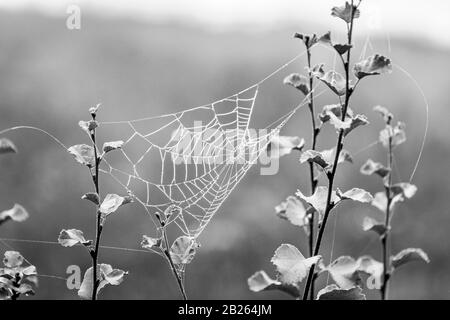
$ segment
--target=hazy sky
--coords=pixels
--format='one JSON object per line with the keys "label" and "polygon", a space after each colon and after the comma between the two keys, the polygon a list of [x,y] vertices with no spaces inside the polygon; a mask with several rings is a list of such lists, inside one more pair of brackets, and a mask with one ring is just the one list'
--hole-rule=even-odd
{"label": "hazy sky", "polygon": [[[326,23],[334,23],[329,17],[330,7],[343,4],[345,0],[0,0],[0,8],[11,10],[32,9],[40,10],[57,15],[65,15],[67,6],[71,4],[78,4],[84,12],[92,10],[103,14],[132,16],[137,18],[163,21],[168,19],[194,22],[203,24],[220,30],[239,25],[246,25],[253,30],[260,28],[269,28],[279,26],[284,23],[299,21],[315,22],[319,24]],[[412,37],[422,37],[450,47],[450,0],[363,0],[363,14],[357,28],[361,32],[381,33],[395,35],[400,33]]]}

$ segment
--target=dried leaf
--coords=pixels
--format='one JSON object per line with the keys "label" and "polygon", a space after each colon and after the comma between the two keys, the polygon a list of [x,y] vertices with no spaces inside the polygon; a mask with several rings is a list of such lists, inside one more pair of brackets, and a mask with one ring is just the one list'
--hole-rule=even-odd
{"label": "dried leaf", "polygon": [[282,244],[275,252],[274,256],[272,257],[271,261],[276,267],[280,275],[280,281],[285,284],[289,284],[294,285],[302,281],[307,275],[311,266],[317,263],[321,258],[321,256],[316,256],[308,258],[305,258],[295,246],[288,244]]}
{"label": "dried leaf", "polygon": [[353,70],[355,75],[358,79],[362,79],[366,76],[377,75],[385,73],[392,73],[392,67],[390,59],[378,54],[369,57],[365,60],[355,64]]}
{"label": "dried leaf", "polygon": [[362,189],[358,188],[351,188],[353,189],[347,191],[343,193],[342,194],[338,188],[336,192],[336,193],[338,197],[342,200],[351,200],[363,203],[370,203],[374,200],[373,199],[372,195],[368,192]]}
{"label": "dried leaf", "polygon": [[160,247],[162,242],[161,238],[155,238],[144,235],[143,234],[143,239],[141,242],[141,244],[142,248],[152,250]]}
{"label": "dried leaf", "polygon": [[362,291],[361,287],[356,287],[348,289],[340,289],[336,284],[332,284],[319,291],[317,295],[317,300],[366,300],[366,298]]}
{"label": "dried leaf", "polygon": [[0,224],[10,219],[17,222],[22,222],[28,219],[29,215],[27,211],[20,205],[19,204],[15,204],[11,209],[0,212]]}
{"label": "dried leaf", "polygon": [[349,289],[361,284],[361,278],[359,274],[358,269],[359,265],[356,260],[349,256],[341,256],[335,260],[328,266],[324,269],[329,272],[332,278],[338,286],[342,289]]}
{"label": "dried leaf", "polygon": [[95,166],[95,156],[93,147],[83,144],[79,144],[81,145],[77,145],[71,146],[68,150],[68,152],[72,154],[75,158],[76,161],[91,168]]}
{"label": "dried leaf", "polygon": [[346,91],[346,82],[344,77],[340,74],[332,70],[323,74],[319,77],[317,78],[320,80],[324,83],[335,93],[339,96],[345,95]]}
{"label": "dried leaf", "polygon": [[310,90],[309,87],[308,83],[308,79],[304,76],[301,75],[297,73],[293,73],[286,77],[283,82],[284,84],[289,85],[297,89],[303,93],[304,95],[308,95]]}
{"label": "dried leaf", "polygon": [[[338,119],[342,118],[342,106],[339,104],[335,104],[333,105],[328,105],[324,106],[322,111],[318,116],[322,123],[327,123],[330,119],[330,117],[329,112],[333,113]],[[347,113],[346,117],[352,118],[353,116],[353,111],[349,108],[347,108]]]}
{"label": "dried leaf", "polygon": [[352,17],[355,19],[360,17],[360,12],[358,8],[357,10],[357,6],[353,5],[353,6],[347,2],[346,2],[344,6],[337,7],[333,7],[331,15],[335,17],[337,17],[343,20],[347,23],[351,23]]}
{"label": "dried leaf", "polygon": [[[305,196],[301,191],[297,191],[297,196],[298,196],[305,201],[311,205],[320,215],[322,217],[325,212],[326,208],[328,192],[328,187],[323,186],[319,186],[318,188],[317,186],[315,193],[311,196]],[[337,197],[337,196],[335,191],[332,191],[331,201],[333,205],[339,202],[341,198]]]}
{"label": "dried leaf", "polygon": [[189,264],[193,259],[196,253],[196,250],[199,246],[197,242],[193,239],[187,236],[179,236],[173,243],[170,249],[170,254],[174,264],[179,265]]}
{"label": "dried leaf", "polygon": [[106,216],[116,211],[121,206],[127,203],[128,203],[125,197],[120,196],[116,194],[108,194],[105,198],[100,206],[99,210],[102,214]]}
{"label": "dried leaf", "polygon": [[91,192],[84,194],[81,198],[81,199],[85,199],[90,201],[97,205],[101,204],[100,203],[100,200],[98,194],[96,193]]}
{"label": "dried leaf", "polygon": [[398,122],[396,126],[394,127],[387,125],[385,129],[383,129],[380,133],[379,140],[383,145],[386,148],[390,147],[389,146],[389,140],[391,137],[392,141],[392,147],[394,148],[403,143],[406,141],[405,124],[401,122]]}
{"label": "dried leaf", "polygon": [[289,196],[287,199],[275,208],[277,213],[280,217],[284,218],[289,221],[293,225],[302,227],[308,223],[307,211],[301,201],[297,198],[293,196]]}
{"label": "dried leaf", "polygon": [[274,159],[279,158],[292,152],[292,150],[299,150],[299,151],[303,149],[305,143],[304,139],[300,139],[299,137],[287,136],[283,136],[275,135],[271,140],[267,148],[268,153],[270,157]]}
{"label": "dried leaf", "polygon": [[19,267],[23,264],[24,260],[23,256],[18,252],[16,251],[6,251],[4,254],[3,264],[8,268],[15,268]]}
{"label": "dried leaf", "polygon": [[103,151],[104,153],[108,153],[108,152],[122,148],[124,142],[119,140],[120,141],[105,142],[103,146]]}
{"label": "dried leaf", "polygon": [[403,250],[395,255],[396,256],[391,257],[391,264],[394,269],[395,269],[407,263],[414,261],[423,261],[429,264],[430,260],[428,256],[422,249],[418,248],[409,248]]}
{"label": "dried leaf", "polygon": [[64,247],[71,247],[75,245],[80,244],[87,246],[91,245],[93,241],[87,240],[85,239],[82,231],[75,229],[62,229],[60,233],[58,239],[59,244],[60,244]]}
{"label": "dried leaf", "polygon": [[386,226],[382,223],[379,222],[374,219],[369,217],[365,217],[363,221],[363,230],[366,231],[373,231],[380,235],[381,236],[385,234],[386,230]]}
{"label": "dried leaf", "polygon": [[247,282],[250,290],[254,292],[257,292],[273,290],[279,290],[287,293],[294,297],[300,297],[300,292],[297,286],[289,285],[283,285],[280,281],[272,279],[267,275],[265,271],[258,271],[249,278]]}
{"label": "dried leaf", "polygon": [[360,170],[362,174],[367,175],[371,175],[376,174],[383,178],[387,176],[390,172],[391,171],[380,163],[372,161],[374,160],[368,159],[364,165],[362,166]]}
{"label": "dried leaf", "polygon": [[18,151],[16,147],[12,141],[8,139],[4,138],[1,138],[0,141],[0,154],[17,153]]}
{"label": "dried leaf", "polygon": [[[129,273],[119,269],[114,269],[108,264],[101,264],[97,267],[99,268],[98,280],[100,281],[98,287],[97,294],[108,284],[113,285],[118,285],[123,282],[125,275]],[[78,291],[78,295],[83,299],[92,299],[93,283],[93,268],[91,267],[86,270],[82,283]]]}

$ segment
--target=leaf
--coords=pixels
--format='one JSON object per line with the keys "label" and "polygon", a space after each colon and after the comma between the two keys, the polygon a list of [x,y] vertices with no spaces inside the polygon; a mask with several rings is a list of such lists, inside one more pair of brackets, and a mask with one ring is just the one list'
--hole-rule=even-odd
{"label": "leaf", "polygon": [[108,194],[105,198],[100,206],[99,210],[103,215],[107,216],[112,213],[116,211],[121,206],[131,202],[132,197],[123,197],[116,194]]}
{"label": "leaf", "polygon": [[327,72],[319,77],[317,78],[320,80],[324,83],[335,93],[339,96],[341,96],[345,94],[346,90],[346,85],[345,78],[340,74],[332,70]]}
{"label": "leaf", "polygon": [[[114,285],[118,285],[123,282],[125,275],[129,273],[119,269],[114,269],[108,264],[100,264],[98,267],[99,270],[98,275],[99,286],[98,284],[97,295],[107,284]],[[79,297],[83,299],[92,299],[93,283],[93,268],[91,267],[86,270],[82,283],[78,291]]]}
{"label": "leaf", "polygon": [[369,57],[365,60],[355,64],[353,70],[355,75],[358,79],[362,79],[366,76],[377,75],[385,73],[392,73],[392,67],[390,59],[378,54]]}
{"label": "leaf", "polygon": [[15,268],[19,267],[23,264],[24,260],[23,256],[18,252],[16,251],[6,251],[4,254],[3,264],[8,268]]}
{"label": "leaf", "polygon": [[17,148],[11,140],[5,138],[1,138],[0,141],[0,154],[16,153],[18,152]]}
{"label": "leaf", "polygon": [[108,153],[108,152],[122,148],[122,147],[124,143],[123,141],[119,140],[120,141],[105,142],[103,146],[103,151],[104,153]]}
{"label": "leaf", "polygon": [[97,104],[96,106],[89,108],[89,110],[90,114],[95,116],[97,112],[101,105],[101,103]]}
{"label": "leaf", "polygon": [[173,261],[176,265],[180,266],[185,264],[189,264],[193,259],[196,253],[196,250],[199,246],[197,242],[193,239],[192,239],[187,236],[179,236],[173,243],[170,249],[170,254]]}
{"label": "leaf", "polygon": [[429,264],[430,260],[428,256],[422,249],[418,248],[409,248],[403,250],[395,255],[396,256],[391,257],[391,264],[394,269],[395,269],[407,263],[414,261],[423,261]]}
{"label": "leaf", "polygon": [[[324,150],[320,152],[313,150],[308,150],[303,153],[300,158],[300,163],[308,162],[315,163],[324,169],[331,169],[334,161],[336,150],[335,148],[331,148],[333,149]],[[353,160],[350,154],[347,150],[342,150],[339,156],[338,163],[346,162],[352,163]]]}
{"label": "leaf", "polygon": [[283,218],[287,220],[292,224],[296,226],[302,227],[308,223],[307,211],[301,201],[297,198],[293,196],[289,196],[285,201],[275,208],[278,215]]}
{"label": "leaf", "polygon": [[383,277],[384,269],[383,263],[373,259],[372,257],[366,255],[361,257],[357,259],[358,268],[359,272],[363,272],[371,277],[371,279],[368,279],[368,287],[369,285],[369,280],[373,281],[371,289],[379,289],[381,286]]}
{"label": "leaf", "polygon": [[19,287],[14,289],[16,290],[19,294],[28,296],[32,295],[36,294],[35,293],[31,285],[26,283],[21,283]]}
{"label": "leaf", "polygon": [[304,95],[308,95],[310,90],[309,87],[308,83],[308,79],[304,76],[301,75],[297,73],[292,73],[284,79],[283,83],[287,85],[289,85],[301,91]]}
{"label": "leaf", "polygon": [[89,120],[91,121],[79,121],[78,126],[90,136],[94,130],[98,127],[98,122],[94,120]]}
{"label": "leaf", "polygon": [[361,167],[360,172],[365,175],[371,175],[376,174],[383,178],[387,176],[390,172],[391,171],[380,163],[372,161],[374,160],[368,159],[365,164]]}
{"label": "leaf", "polygon": [[385,148],[389,148],[389,140],[391,137],[392,141],[392,147],[394,148],[403,143],[406,141],[405,124],[399,121],[395,127],[388,125],[387,124],[386,128],[381,131],[379,136],[379,140]]}
{"label": "leaf", "polygon": [[279,281],[272,279],[267,275],[265,271],[258,271],[249,278],[247,282],[250,290],[254,292],[257,292],[273,290],[279,290],[287,293],[294,297],[299,297],[300,293],[299,289],[295,286],[291,285],[284,285]]}
{"label": "leaf", "polygon": [[29,215],[27,211],[21,205],[17,204],[15,204],[11,209],[0,212],[0,224],[10,219],[17,222],[22,222],[28,219]]}
{"label": "leaf", "polygon": [[155,248],[159,248],[161,246],[161,242],[162,242],[161,238],[155,238],[144,235],[143,234],[143,239],[141,242],[141,244],[142,248],[146,249],[151,250]]}
{"label": "leaf", "polygon": [[334,44],[333,46],[336,51],[341,55],[345,54],[346,52],[352,48],[352,45],[346,44]]}
{"label": "leaf", "polygon": [[96,193],[91,192],[84,194],[81,198],[81,199],[85,199],[90,201],[97,205],[101,204],[100,203],[100,200],[98,194]]}
{"label": "leaf", "polygon": [[394,116],[393,115],[387,108],[378,105],[373,108],[374,111],[379,113],[383,118],[386,123],[389,124],[392,120]]}
{"label": "leaf", "polygon": [[[324,106],[322,111],[318,116],[320,120],[324,123],[329,122],[330,118],[329,112],[333,113],[337,118],[342,118],[342,106],[339,104],[335,104],[333,105],[328,105]],[[353,117],[353,111],[349,108],[348,107],[346,117]]]}
{"label": "leaf", "polygon": [[304,139],[300,139],[299,137],[287,136],[283,136],[275,135],[271,140],[267,148],[269,154],[272,159],[279,158],[292,152],[292,150],[297,150],[301,151],[303,148],[305,143]]}
{"label": "leaf", "polygon": [[415,195],[417,191],[417,187],[415,185],[408,183],[398,183],[393,185],[392,185],[390,189],[394,197],[400,195],[401,197],[400,201],[411,198]]}
{"label": "leaf", "polygon": [[94,151],[93,147],[83,144],[78,144],[80,145],[75,145],[70,147],[68,150],[69,154],[70,153],[74,156],[76,161],[91,168],[95,166],[95,158]]}
{"label": "leaf", "polygon": [[351,200],[363,203],[370,203],[374,200],[373,199],[372,195],[368,192],[362,189],[358,188],[351,188],[353,189],[347,191],[343,193],[341,193],[339,189],[337,189],[336,193],[338,197],[339,197],[343,200]]}
{"label": "leaf", "polygon": [[337,285],[333,284],[320,290],[317,295],[317,300],[366,300],[366,298],[362,291],[361,287],[356,287],[348,289],[340,289]]}
{"label": "leaf", "polygon": [[347,23],[350,23],[352,19],[352,15],[353,15],[353,19],[355,19],[360,17],[360,12],[357,8],[357,6],[353,5],[353,6],[347,2],[346,2],[344,6],[337,7],[333,7],[331,15],[335,17],[337,17],[343,20]]}
{"label": "leaf", "polygon": [[330,38],[330,34],[329,32],[319,37],[315,34],[311,34],[307,35],[308,34],[295,33],[293,37],[302,40],[306,47],[310,48],[319,42],[328,42]]}
{"label": "leaf", "polygon": [[386,230],[386,226],[382,223],[379,222],[374,219],[369,217],[365,217],[363,221],[363,230],[366,231],[373,231],[380,235],[381,236],[385,234]]}
{"label": "leaf", "polygon": [[276,267],[280,275],[280,279],[282,283],[294,285],[302,281],[307,275],[311,266],[317,263],[321,258],[321,256],[314,256],[309,258],[305,258],[295,246],[288,244],[282,244],[275,252],[274,256],[272,257],[271,261]]}
{"label": "leaf", "polygon": [[[301,193],[301,191],[297,191],[296,195],[311,205],[322,217],[325,212],[328,193],[328,187],[323,186],[319,186],[318,188],[317,186],[315,193],[311,196],[306,196]],[[340,200],[337,196],[335,191],[332,191],[332,194],[331,201],[333,205],[340,201]]]}
{"label": "leaf", "polygon": [[385,192],[379,192],[374,195],[374,199],[372,200],[371,205],[372,205],[384,213],[386,212],[387,204],[387,200]]}
{"label": "leaf", "polygon": [[349,256],[341,256],[335,260],[328,266],[324,270],[328,271],[335,282],[341,289],[349,289],[361,284],[361,278],[358,271],[359,266],[356,260]]}
{"label": "leaf", "polygon": [[58,239],[59,244],[60,244],[64,247],[71,247],[75,245],[80,244],[87,246],[91,245],[93,241],[87,240],[85,239],[82,231],[75,229],[62,229],[60,233]]}

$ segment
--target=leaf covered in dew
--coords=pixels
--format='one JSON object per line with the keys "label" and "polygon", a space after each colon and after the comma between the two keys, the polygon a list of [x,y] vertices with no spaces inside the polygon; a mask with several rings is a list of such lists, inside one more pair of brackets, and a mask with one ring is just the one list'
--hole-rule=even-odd
{"label": "leaf covered in dew", "polygon": [[338,189],[337,189],[336,193],[338,197],[342,200],[351,200],[363,203],[371,203],[373,200],[373,196],[368,192],[362,189],[358,188],[353,188],[343,193]]}
{"label": "leaf covered in dew", "polygon": [[145,249],[152,250],[160,247],[162,242],[161,238],[156,238],[143,235],[143,238],[141,242],[141,247]]}
{"label": "leaf covered in dew", "polygon": [[98,122],[94,120],[91,120],[87,121],[79,121],[78,126],[90,136],[94,130],[98,127]]}
{"label": "leaf covered in dew", "polygon": [[25,208],[19,204],[15,204],[11,209],[0,212],[0,224],[7,221],[8,220],[12,220],[16,222],[22,222],[28,219],[29,215]]}
{"label": "leaf covered in dew", "polygon": [[415,195],[417,191],[417,187],[415,185],[408,183],[399,183],[392,185],[390,188],[391,192],[393,195],[393,197],[400,196],[402,196],[401,197],[400,201],[411,198]]}
{"label": "leaf covered in dew", "polygon": [[383,178],[387,176],[390,172],[391,171],[380,163],[372,161],[374,160],[368,159],[365,164],[361,167],[360,172],[365,175],[371,175],[376,174]]}
{"label": "leaf covered in dew", "polygon": [[276,267],[277,271],[279,274],[279,278],[282,283],[294,285],[302,281],[307,275],[311,266],[317,263],[321,258],[321,256],[314,256],[309,258],[305,258],[301,253],[295,246],[288,244],[283,244],[278,247],[271,261]]}
{"label": "leaf covered in dew", "polygon": [[333,92],[339,96],[343,96],[346,92],[346,82],[344,77],[339,73],[335,71],[331,70],[327,72],[316,77],[328,86]]}
{"label": "leaf covered in dew", "polygon": [[[336,148],[320,151],[312,150],[308,150],[303,153],[300,158],[301,163],[307,162],[314,163],[318,165],[324,169],[331,169],[333,165],[336,152]],[[346,150],[342,150],[339,156],[338,163],[346,162],[353,163],[353,159],[350,153]]]}
{"label": "leaf covered in dew", "polygon": [[361,278],[359,274],[358,269],[359,265],[355,259],[349,256],[341,256],[335,260],[328,266],[324,269],[330,273],[330,274],[335,283],[342,289],[349,289],[353,287],[361,284]]}
{"label": "leaf covered in dew", "polygon": [[422,261],[427,263],[431,262],[428,256],[422,249],[418,248],[409,248],[401,251],[394,256],[391,257],[391,264],[394,269],[395,269],[407,263],[415,261]]}
{"label": "leaf covered in dew", "polygon": [[328,42],[330,38],[330,34],[329,32],[321,36],[317,36],[316,34],[309,34],[295,33],[293,37],[302,40],[306,47],[310,48],[319,42]]}
{"label": "leaf covered in dew", "polygon": [[89,113],[94,116],[95,116],[97,112],[101,105],[101,103],[97,104],[96,106],[89,108]]}
{"label": "leaf covered in dew", "polygon": [[106,216],[116,211],[120,207],[128,203],[132,202],[132,198],[128,196],[127,197],[123,197],[116,194],[108,194],[105,198],[100,206],[99,211],[105,216]]}
{"label": "leaf covered in dew", "polygon": [[366,300],[366,296],[362,293],[362,289],[359,287],[355,287],[347,289],[340,289],[337,285],[333,284],[327,286],[319,291],[317,295],[317,300]]}
{"label": "leaf covered in dew", "polygon": [[71,247],[75,245],[80,244],[87,246],[88,246],[92,244],[92,240],[86,240],[82,231],[81,230],[73,229],[62,229],[60,233],[58,239],[59,244],[60,244],[64,247]]}
{"label": "leaf covered in dew", "polygon": [[392,142],[392,147],[394,148],[403,143],[406,141],[405,124],[402,122],[398,122],[396,126],[392,127],[391,125],[387,125],[386,128],[381,131],[380,130],[379,140],[385,148],[389,148],[389,139],[392,139],[391,144]]}
{"label": "leaf covered in dew", "polygon": [[[326,123],[326,122],[330,121],[330,112],[335,115],[338,119],[342,118],[342,106],[339,104],[335,104],[333,105],[328,105],[324,106],[322,111],[318,116],[322,123]],[[350,108],[347,108],[347,112],[346,117],[352,118],[354,113],[353,112]]]}
{"label": "leaf covered in dew", "polygon": [[81,199],[85,199],[90,201],[97,205],[101,204],[100,203],[100,200],[98,194],[93,192],[91,192],[84,194],[81,198]]}
{"label": "leaf covered in dew", "polygon": [[10,140],[5,138],[1,138],[0,141],[0,154],[17,153],[17,148],[14,143]]}
{"label": "leaf covered in dew", "polygon": [[[107,264],[99,264],[98,268],[99,270],[98,274],[98,278],[99,282],[97,292],[98,294],[107,284],[114,285],[118,285],[122,283],[124,279],[124,276],[129,273],[119,269],[113,269],[111,265]],[[83,299],[92,299],[93,283],[93,268],[91,267],[86,270],[82,283],[78,291],[78,296]]]}
{"label": "leaf covered in dew", "polygon": [[268,291],[273,290],[279,290],[284,292],[294,297],[300,296],[300,292],[297,286],[292,285],[282,284],[280,281],[270,278],[265,271],[259,271],[248,278],[247,282],[250,290],[254,292]]}
{"label": "leaf covered in dew", "polygon": [[381,236],[385,234],[386,230],[386,226],[382,223],[381,223],[370,217],[365,217],[363,221],[363,226],[362,224],[363,230],[364,231],[371,231],[375,232],[379,235]]}
{"label": "leaf covered in dew", "polygon": [[297,197],[293,196],[289,196],[288,198],[275,208],[277,215],[289,221],[293,225],[301,227],[306,225],[308,222],[307,210],[305,208],[303,204]]}
{"label": "leaf covered in dew", "polygon": [[383,263],[378,261],[374,259],[370,256],[366,255],[366,256],[359,257],[357,261],[358,267],[359,272],[365,273],[371,277],[371,279],[368,279],[368,283],[370,280],[373,288],[380,288],[382,281],[383,277],[384,269]]}
{"label": "leaf covered in dew", "polygon": [[118,141],[105,142],[103,145],[103,149],[102,147],[104,153],[108,153],[108,152],[122,148],[124,142],[120,140]]}
{"label": "leaf covered in dew", "polygon": [[328,111],[327,110],[330,123],[334,126],[337,131],[343,130],[344,132],[344,136],[346,136],[355,129],[360,126],[368,124],[369,122],[366,116],[359,114],[358,115],[347,118],[343,121],[339,118],[332,111]]}
{"label": "leaf covered in dew", "polygon": [[276,159],[288,154],[295,150],[301,151],[303,148],[305,143],[304,139],[300,139],[299,137],[293,136],[283,136],[275,135],[271,140],[267,148],[268,153],[272,159]]}
{"label": "leaf covered in dew", "polygon": [[353,70],[355,75],[359,80],[367,76],[375,75],[379,75],[385,73],[392,73],[392,65],[390,59],[378,54],[373,55],[367,58],[367,59],[355,64]]}
{"label": "leaf covered in dew", "polygon": [[306,77],[297,73],[292,73],[284,79],[283,83],[287,85],[289,85],[297,89],[303,93],[304,95],[308,95],[310,91],[308,80]]}
{"label": "leaf covered in dew", "polygon": [[21,266],[23,264],[24,260],[23,256],[18,252],[16,251],[6,251],[4,254],[3,264],[8,268],[17,268]]}
{"label": "leaf covered in dew", "polygon": [[385,107],[378,105],[373,108],[373,110],[381,115],[383,119],[386,123],[390,123],[394,117],[392,113]]}
{"label": "leaf covered in dew", "polygon": [[332,9],[331,15],[335,17],[337,17],[343,20],[347,23],[350,23],[352,20],[352,16],[354,20],[355,19],[360,17],[360,12],[355,5],[352,6],[347,0],[344,6],[334,7]]}
{"label": "leaf covered in dew", "polygon": [[179,266],[183,265],[188,264],[192,261],[195,256],[197,248],[199,247],[199,244],[193,239],[187,236],[179,236],[173,243],[170,249],[170,253],[173,263]]}
{"label": "leaf covered in dew", "polygon": [[68,152],[72,154],[75,158],[76,161],[83,165],[85,165],[90,168],[94,167],[95,165],[95,157],[94,148],[85,144],[78,144],[80,145],[75,145],[68,148]]}
{"label": "leaf covered in dew", "polygon": [[[301,191],[297,191],[296,195],[311,205],[320,215],[322,218],[326,209],[327,200],[328,192],[328,187],[324,186],[320,186],[316,188],[315,193],[311,196],[305,196]],[[339,202],[340,198],[337,196],[335,191],[332,191],[331,196],[331,201],[332,205],[333,205]]]}

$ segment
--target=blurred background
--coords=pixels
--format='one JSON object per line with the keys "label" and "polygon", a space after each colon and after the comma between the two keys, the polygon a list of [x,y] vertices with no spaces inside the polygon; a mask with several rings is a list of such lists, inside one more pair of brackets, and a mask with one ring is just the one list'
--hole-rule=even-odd
{"label": "blurred background", "polygon": [[[15,0],[0,2],[0,129],[18,125],[32,125],[48,130],[67,145],[88,142],[76,123],[89,118],[88,108],[101,102],[100,121],[127,120],[178,111],[226,97],[254,84],[302,51],[303,45],[292,37],[294,32],[321,33],[331,30],[336,42],[344,39],[345,24],[330,15],[331,7],[344,1],[274,0],[116,1]],[[420,188],[415,198],[398,206],[393,220],[392,253],[408,247],[421,247],[430,255],[431,264],[411,264],[400,269],[391,282],[390,298],[407,299],[450,299],[449,193],[450,189],[448,132],[450,69],[449,2],[445,0],[423,1],[384,1],[364,0],[355,30],[355,61],[377,52],[389,56],[395,65],[392,75],[365,79],[352,100],[352,108],[369,116],[370,124],[349,136],[347,149],[355,154],[354,165],[343,165],[336,184],[343,190],[358,186],[374,193],[381,190],[380,180],[360,175],[359,168],[369,158],[385,162],[382,146],[366,147],[376,140],[383,121],[371,109],[376,105],[386,106],[407,125],[408,141],[396,150],[395,178],[399,181],[408,181],[419,153],[427,117],[425,102],[415,82],[419,84],[429,103],[429,132],[421,161],[413,181]],[[272,176],[262,176],[256,165],[230,196],[200,237],[201,248],[193,262],[187,267],[186,284],[189,297],[200,299],[279,299],[288,297],[276,292],[254,294],[248,290],[247,278],[261,268],[274,278],[275,271],[269,260],[280,243],[290,243],[307,253],[307,243],[303,231],[276,217],[274,207],[298,189],[309,191],[308,169],[298,164],[298,154],[281,158],[279,173]],[[0,238],[55,241],[62,228],[79,228],[91,239],[94,232],[94,213],[91,206],[79,197],[92,188],[88,172],[74,161],[70,155],[44,135],[25,130],[5,134],[18,146],[19,154],[0,157],[0,211],[19,203],[28,209],[31,217],[24,223],[8,223],[1,226]],[[179,299],[176,283],[164,261],[158,255],[104,249],[100,260],[131,272],[121,286],[103,289],[101,299]],[[376,236],[362,231],[361,224],[365,216],[380,217],[376,209],[360,205],[346,204],[339,207],[329,222],[323,248],[325,262],[342,255],[360,256],[367,253],[379,260],[381,249]],[[289,111],[303,98],[293,89],[282,84],[283,78],[292,72],[304,73],[305,59],[300,59],[261,85],[252,125],[257,128],[271,122]],[[40,274],[64,277],[68,265],[77,264],[85,271],[91,261],[82,248],[63,248],[58,245],[7,241],[9,246],[19,251],[36,266]],[[123,209],[108,221],[103,240],[104,245],[138,249],[142,235],[155,232],[145,212],[137,203]],[[29,299],[77,299],[76,291],[69,291],[64,280],[41,276],[36,296]],[[309,114],[302,108],[283,130],[282,134],[310,138]],[[69,30],[66,26],[69,4],[79,5],[81,12],[81,30]],[[325,49],[317,47],[312,60],[333,66],[335,56]],[[331,129],[327,127],[319,141],[320,148],[331,148],[335,143]],[[316,100],[318,108],[335,102],[333,95],[326,93]],[[116,186],[106,182],[102,190],[113,190]],[[378,298],[377,292],[367,291],[369,298]],[[0,252],[11,249],[0,243]],[[318,287],[326,285],[324,276]]]}

